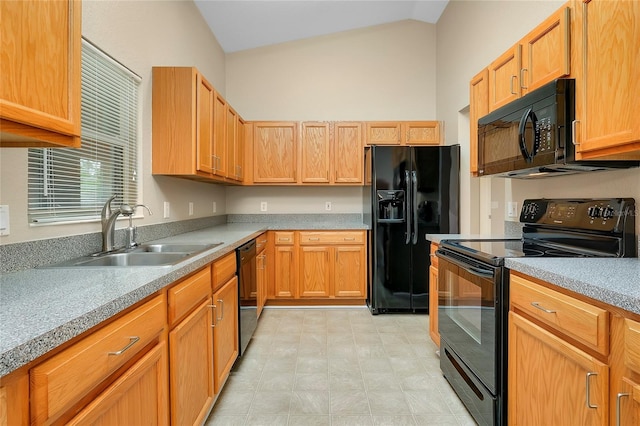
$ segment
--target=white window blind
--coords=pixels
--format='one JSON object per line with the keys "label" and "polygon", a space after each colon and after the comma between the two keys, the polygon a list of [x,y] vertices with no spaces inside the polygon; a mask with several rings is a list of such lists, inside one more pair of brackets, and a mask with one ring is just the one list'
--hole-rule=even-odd
{"label": "white window blind", "polygon": [[28,149],[28,217],[30,223],[49,223],[98,219],[104,203],[113,193],[118,195],[114,203],[138,204],[138,184],[137,162],[139,134],[139,86],[142,79],[83,38],[82,43],[81,102],[81,148]]}

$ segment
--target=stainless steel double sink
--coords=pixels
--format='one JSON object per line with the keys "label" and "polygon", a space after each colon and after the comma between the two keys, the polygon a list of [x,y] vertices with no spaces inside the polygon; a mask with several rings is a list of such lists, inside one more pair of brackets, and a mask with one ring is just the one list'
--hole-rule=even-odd
{"label": "stainless steel double sink", "polygon": [[113,267],[137,267],[141,266],[170,267],[202,252],[223,244],[222,242],[207,244],[194,244],[160,243],[144,244],[134,248],[128,249],[122,249],[114,252],[104,253],[98,253],[93,255],[85,256],[54,264],[40,267],[43,268],[90,268]]}

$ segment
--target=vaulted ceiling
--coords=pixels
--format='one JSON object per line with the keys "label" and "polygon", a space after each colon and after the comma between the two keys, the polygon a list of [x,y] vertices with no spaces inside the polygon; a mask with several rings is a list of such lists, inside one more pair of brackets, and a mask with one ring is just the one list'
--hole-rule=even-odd
{"label": "vaulted ceiling", "polygon": [[229,53],[259,47],[392,22],[410,19],[431,23],[437,23],[449,0],[420,0],[416,1],[394,0],[299,0],[295,1],[267,0],[256,1],[248,0],[195,0],[195,3],[225,52]]}

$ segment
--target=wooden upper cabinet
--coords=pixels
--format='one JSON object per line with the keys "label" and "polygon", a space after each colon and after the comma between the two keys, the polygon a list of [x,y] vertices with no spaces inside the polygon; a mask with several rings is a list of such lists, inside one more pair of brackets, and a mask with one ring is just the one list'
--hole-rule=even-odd
{"label": "wooden upper cabinet", "polygon": [[400,145],[402,140],[402,127],[401,122],[393,121],[389,121],[385,122],[365,122],[365,140],[367,145]]}
{"label": "wooden upper cabinet", "polygon": [[488,69],[484,68],[481,72],[474,76],[470,82],[470,110],[469,114],[470,118],[470,171],[473,176],[478,176],[478,119],[489,113],[489,96]]}
{"label": "wooden upper cabinet", "polygon": [[214,105],[213,112],[214,116],[213,159],[214,174],[221,177],[227,177],[227,159],[226,155],[227,149],[227,104],[224,98],[216,91],[214,99]]}
{"label": "wooden upper cabinet", "polygon": [[211,178],[213,170],[213,105],[215,94],[213,87],[195,67],[153,67],[152,75],[152,174],[175,175],[185,177]]}
{"label": "wooden upper cabinet", "polygon": [[244,182],[245,172],[245,167],[246,143],[247,134],[246,130],[247,126],[246,122],[237,114],[237,133],[236,148],[235,161],[236,179],[241,182]]}
{"label": "wooden upper cabinet", "polygon": [[330,137],[330,122],[303,122],[301,125],[301,141],[300,146],[301,172],[301,183],[321,183],[328,184],[330,181],[331,150]]}
{"label": "wooden upper cabinet", "polygon": [[80,108],[81,100],[81,0],[54,1],[24,0],[24,1],[0,1],[0,14],[2,21],[0,32],[0,147],[79,147],[81,130]]}
{"label": "wooden upper cabinet", "polygon": [[442,127],[442,123],[435,121],[410,121],[402,123],[403,144],[408,145],[440,145],[443,141],[441,131]]}
{"label": "wooden upper cabinet", "polygon": [[523,95],[538,88],[555,79],[569,75],[570,71],[570,7],[564,6],[544,21],[521,40],[522,50],[522,66],[520,76],[520,84]]}
{"label": "wooden upper cabinet", "polygon": [[213,110],[214,90],[212,85],[197,72],[196,77],[197,92],[196,99],[197,105],[196,112],[196,170],[208,174],[213,174]]}
{"label": "wooden upper cabinet", "polygon": [[257,183],[297,183],[297,132],[298,122],[255,122],[253,129],[253,181]]}
{"label": "wooden upper cabinet", "polygon": [[489,110],[492,111],[520,97],[520,87],[519,78],[521,66],[521,45],[517,43],[488,66],[489,80]]}
{"label": "wooden upper cabinet", "polygon": [[238,151],[238,142],[239,130],[238,115],[234,109],[227,103],[226,108],[226,162],[227,166],[226,175],[229,179],[239,180],[238,159],[237,161]]}
{"label": "wooden upper cabinet", "polygon": [[572,4],[572,40],[575,41],[576,54],[571,56],[573,61],[571,76],[576,78],[576,122],[574,128],[574,140],[578,159],[640,159],[640,85],[638,74],[640,67],[640,1],[593,1],[585,2],[574,0]]}
{"label": "wooden upper cabinet", "polygon": [[331,163],[333,167],[333,183],[338,184],[361,184],[363,180],[364,157],[362,123],[358,122],[335,122],[333,132],[333,142],[332,146],[333,152],[333,160]]}

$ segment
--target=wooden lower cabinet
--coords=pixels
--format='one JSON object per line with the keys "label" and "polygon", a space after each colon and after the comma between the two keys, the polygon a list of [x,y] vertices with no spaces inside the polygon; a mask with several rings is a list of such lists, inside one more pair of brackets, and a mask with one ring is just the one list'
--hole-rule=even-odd
{"label": "wooden lower cabinet", "polygon": [[298,296],[296,291],[298,278],[296,245],[295,238],[295,233],[292,231],[278,231],[274,233],[274,256],[273,263],[274,285],[274,298],[294,298]]}
{"label": "wooden lower cabinet", "polygon": [[268,271],[267,248],[268,239],[266,231],[256,239],[256,249],[257,253],[256,258],[256,276],[257,298],[257,315],[259,318],[266,302],[268,291],[267,287],[268,281]]}
{"label": "wooden lower cabinet", "polygon": [[213,348],[213,336],[211,331],[212,319],[211,301],[207,298],[199,307],[173,329],[169,334],[170,354],[169,352],[170,365],[171,423],[175,425],[187,425],[202,424],[206,418],[214,399]]}
{"label": "wooden lower cabinet", "polygon": [[610,417],[609,421],[611,425],[640,425],[640,321],[635,321],[615,314],[612,319],[611,348],[612,346],[611,370]]}
{"label": "wooden lower cabinet", "polygon": [[337,298],[343,297],[361,299],[366,297],[366,250],[364,245],[356,246],[338,246],[333,248],[334,254],[333,281],[334,288],[333,295]]}
{"label": "wooden lower cabinet", "polygon": [[95,399],[67,424],[72,425],[147,425],[152,426],[169,424],[169,402],[166,390],[167,376],[167,348],[165,343],[161,342],[130,368],[114,383]]}
{"label": "wooden lower cabinet", "polygon": [[330,270],[331,254],[331,248],[327,246],[304,246],[299,248],[299,290],[298,294],[300,298],[315,297],[328,297],[330,293],[331,274]]}
{"label": "wooden lower cabinet", "polygon": [[432,265],[429,268],[429,333],[432,340],[437,346],[440,346],[440,337],[438,329],[438,268]]}
{"label": "wooden lower cabinet", "polygon": [[17,371],[1,378],[0,379],[0,426],[25,425],[29,425],[29,374],[25,371]]}
{"label": "wooden lower cabinet", "polygon": [[239,342],[238,341],[238,278],[234,276],[213,294],[213,312],[214,316],[213,323],[213,348],[214,370],[214,392],[218,394],[226,380],[233,365],[238,355]]}
{"label": "wooden lower cabinet", "polygon": [[509,316],[508,381],[509,385],[508,396],[509,425],[608,425],[609,403],[609,367],[597,359],[519,315],[511,312]]}

